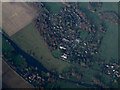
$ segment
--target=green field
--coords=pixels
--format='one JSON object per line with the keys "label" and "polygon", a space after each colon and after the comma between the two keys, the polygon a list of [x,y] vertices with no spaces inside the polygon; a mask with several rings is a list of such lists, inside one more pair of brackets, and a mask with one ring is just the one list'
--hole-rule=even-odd
{"label": "green field", "polygon": [[99,12],[106,11],[113,11],[117,13],[118,13],[118,3],[116,2],[104,2],[101,9],[100,8]]}
{"label": "green field", "polygon": [[116,59],[117,61],[118,55],[118,26],[116,25],[112,25],[114,24],[107,23],[107,26],[108,28],[103,40],[99,51],[100,51],[100,56],[104,58],[102,59],[105,59],[106,64],[107,62],[108,64],[109,60]]}
{"label": "green field", "polygon": [[[105,22],[105,23],[107,26],[107,31],[104,37],[102,44],[100,48],[101,55],[99,56],[104,57],[102,58],[106,60],[105,61],[107,64],[110,60],[110,63],[112,59],[116,59],[117,62],[118,56],[118,26],[110,23],[109,22]],[[118,14],[118,3],[114,2],[115,3],[111,2],[104,3],[106,2],[104,2],[102,7],[99,11],[99,12],[106,11],[113,11]]]}
{"label": "green field", "polygon": [[51,12],[49,13],[54,13],[52,14],[57,13],[60,11],[61,7],[63,7],[63,4],[59,2],[46,2],[42,3],[44,4],[46,8]]}
{"label": "green field", "polygon": [[36,59],[42,63],[44,67],[45,66],[48,70],[57,70],[58,72],[62,72],[62,70],[63,70],[68,67],[69,67],[69,64],[66,62],[58,60],[54,58],[53,57],[51,54],[51,53],[48,48],[48,46],[45,46],[45,43],[43,39],[40,35],[34,28],[33,24],[32,23],[30,24],[23,29],[18,32],[12,36],[11,37],[12,40],[23,50],[29,54],[33,53],[35,54],[34,57]]}

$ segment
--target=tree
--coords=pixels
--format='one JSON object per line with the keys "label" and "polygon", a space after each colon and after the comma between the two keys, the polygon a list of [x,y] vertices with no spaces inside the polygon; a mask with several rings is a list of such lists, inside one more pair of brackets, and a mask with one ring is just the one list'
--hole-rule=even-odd
{"label": "tree", "polygon": [[15,56],[13,60],[13,64],[19,69],[23,69],[22,70],[27,67],[27,63],[25,59],[21,57],[19,56],[21,55],[16,55],[18,56]]}

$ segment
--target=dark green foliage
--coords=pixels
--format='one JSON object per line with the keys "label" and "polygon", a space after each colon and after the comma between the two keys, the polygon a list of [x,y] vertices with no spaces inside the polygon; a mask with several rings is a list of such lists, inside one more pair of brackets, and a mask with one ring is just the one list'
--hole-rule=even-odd
{"label": "dark green foliage", "polygon": [[6,40],[3,36],[2,41],[2,46],[3,56],[5,59],[9,61],[9,60],[12,61],[13,65],[14,65],[19,69],[23,69],[27,67],[27,63],[25,59],[16,51],[15,50],[8,41],[9,40]]}
{"label": "dark green foliage", "polygon": [[27,63],[24,58],[23,59],[20,55],[16,55],[18,56],[15,56],[13,60],[13,64],[19,69],[23,69],[27,67]]}

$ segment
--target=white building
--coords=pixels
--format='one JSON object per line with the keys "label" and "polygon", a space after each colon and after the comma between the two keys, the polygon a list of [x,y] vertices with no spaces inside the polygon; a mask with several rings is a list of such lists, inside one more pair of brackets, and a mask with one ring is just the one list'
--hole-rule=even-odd
{"label": "white building", "polygon": [[60,45],[60,49],[62,49],[66,50],[66,48],[61,46]]}
{"label": "white building", "polygon": [[62,58],[67,59],[67,54],[65,54],[61,56]]}

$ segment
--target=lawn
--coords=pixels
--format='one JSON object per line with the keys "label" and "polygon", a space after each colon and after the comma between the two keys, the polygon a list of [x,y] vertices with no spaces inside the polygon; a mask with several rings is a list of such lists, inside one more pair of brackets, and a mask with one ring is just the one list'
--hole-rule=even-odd
{"label": "lawn", "polygon": [[29,54],[34,53],[34,56],[33,57],[42,63],[44,67],[45,66],[48,70],[57,70],[58,72],[62,72],[62,70],[63,70],[68,67],[69,67],[69,64],[66,62],[59,60],[55,59],[51,54],[51,53],[48,48],[48,46],[46,46],[44,41],[42,37],[40,35],[34,28],[33,24],[32,23],[30,24],[18,32],[12,36],[11,37],[12,40],[23,50],[27,53]]}

